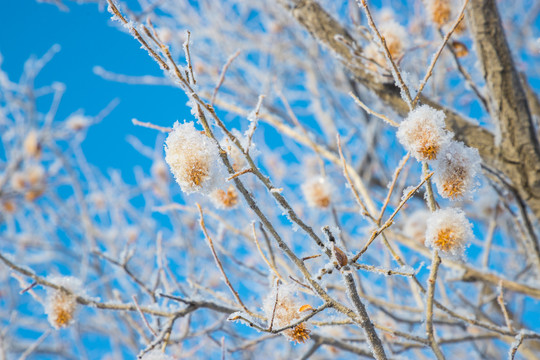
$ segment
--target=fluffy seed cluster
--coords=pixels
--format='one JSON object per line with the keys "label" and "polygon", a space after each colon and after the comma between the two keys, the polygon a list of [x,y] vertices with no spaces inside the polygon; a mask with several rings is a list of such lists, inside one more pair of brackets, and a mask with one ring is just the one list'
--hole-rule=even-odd
{"label": "fluffy seed cluster", "polygon": [[[378,27],[379,32],[384,38],[388,49],[394,61],[398,61],[404,54],[408,44],[407,32],[405,28],[393,19],[389,19],[389,20],[382,22]],[[365,48],[364,53],[366,58],[370,59],[379,66],[383,68],[388,68],[387,62],[382,47],[376,42],[372,40]],[[377,70],[373,63],[367,66],[372,70]]]}
{"label": "fluffy seed cluster", "polygon": [[214,203],[218,208],[226,209],[230,209],[235,208],[239,201],[238,194],[235,187],[231,184],[226,191],[222,189],[218,189],[214,191],[211,195],[211,197]]}
{"label": "fluffy seed cluster", "polygon": [[427,8],[433,22],[439,26],[446,24],[451,18],[452,10],[450,1],[446,0],[430,0],[427,4]]}
{"label": "fluffy seed cluster", "polygon": [[452,258],[458,258],[462,256],[471,238],[473,238],[472,225],[467,219],[463,211],[455,208],[448,208],[435,211],[428,219],[425,240],[425,245],[440,251],[442,255]]}
{"label": "fluffy seed cluster", "polygon": [[[48,316],[48,321],[54,328],[58,329],[69,326],[73,322],[75,313],[77,307],[76,296],[63,290],[50,289],[52,290],[48,290],[45,306],[45,311]],[[64,287],[75,293],[81,292],[81,284],[79,280],[72,277],[64,277],[60,278],[55,278],[51,279],[51,282]]]}
{"label": "fluffy seed cluster", "polygon": [[421,209],[413,212],[407,219],[403,227],[403,233],[408,237],[414,240],[419,242],[424,243],[425,239],[426,225],[427,227],[426,221],[429,217],[431,213],[425,209]]}
{"label": "fluffy seed cluster", "polygon": [[452,200],[460,199],[473,191],[476,184],[475,177],[480,171],[481,160],[477,150],[469,147],[460,142],[453,140],[453,133],[446,130],[445,125],[445,116],[443,112],[432,108],[427,105],[423,105],[410,112],[408,116],[400,125],[397,133],[397,137],[401,144],[419,161],[429,161],[434,171],[434,179],[438,191],[441,196]]}
{"label": "fluffy seed cluster", "polygon": [[450,141],[453,135],[445,129],[445,116],[443,112],[432,108],[426,105],[423,105],[410,112],[406,119],[400,125],[397,133],[397,137],[401,144],[419,161],[426,161],[436,159],[438,155]]}
{"label": "fluffy seed cluster", "polygon": [[[269,323],[273,320],[273,328],[276,329],[284,327],[298,320],[302,317],[300,310],[304,308],[300,304],[294,296],[295,292],[293,285],[280,285],[282,286],[275,287],[271,294],[265,299],[263,306],[264,311]],[[283,331],[281,334],[291,341],[298,343],[303,343],[309,339],[311,330],[309,329],[307,324],[304,322],[296,326]]]}
{"label": "fluffy seed cluster", "polygon": [[332,187],[328,180],[321,176],[310,179],[304,183],[301,188],[305,198],[309,206],[317,208],[326,208],[330,205],[331,201]]}
{"label": "fluffy seed cluster", "polygon": [[475,176],[480,172],[481,160],[477,149],[468,147],[461,142],[452,141],[445,149],[433,164],[434,173],[434,181],[441,196],[454,200],[461,198],[472,192],[476,186]]}
{"label": "fluffy seed cluster", "polygon": [[195,192],[199,192],[208,195],[222,184],[224,180],[224,171],[219,156],[219,151],[216,145],[212,140],[202,133],[196,130],[192,123],[187,123],[181,124],[176,122],[172,131],[166,139],[165,152],[166,154],[165,159],[182,191],[188,194]]}

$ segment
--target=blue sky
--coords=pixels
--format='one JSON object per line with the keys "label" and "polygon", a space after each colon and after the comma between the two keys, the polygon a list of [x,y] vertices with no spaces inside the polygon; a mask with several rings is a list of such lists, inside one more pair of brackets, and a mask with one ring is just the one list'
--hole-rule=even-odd
{"label": "blue sky", "polygon": [[[66,84],[66,90],[56,120],[62,120],[79,109],[83,109],[86,115],[93,116],[97,114],[116,98],[120,101],[117,107],[99,124],[92,127],[83,146],[88,161],[104,170],[112,168],[121,169],[125,178],[130,179],[133,166],[139,164],[146,168],[150,166],[125,140],[128,135],[134,135],[150,147],[155,141],[156,132],[133,126],[131,122],[132,117],[170,127],[175,120],[182,120],[190,116],[185,104],[187,100],[182,91],[170,87],[158,86],[134,86],[105,80],[93,73],[93,67],[97,65],[113,72],[132,75],[163,75],[154,62],[131,36],[114,27],[107,12],[100,12],[97,4],[76,4],[68,2],[69,12],[60,11],[56,6],[31,0],[0,0],[0,52],[3,58],[2,68],[6,71],[12,81],[18,80],[23,70],[24,62],[31,56],[41,56],[55,44],[61,44],[61,50],[39,75],[36,82],[38,86],[48,85],[56,81]],[[48,103],[44,103],[42,111],[47,110]]]}

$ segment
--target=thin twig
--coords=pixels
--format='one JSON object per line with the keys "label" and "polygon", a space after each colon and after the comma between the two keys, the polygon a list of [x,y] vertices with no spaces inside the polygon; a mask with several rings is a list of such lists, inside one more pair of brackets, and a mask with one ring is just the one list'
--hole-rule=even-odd
{"label": "thin twig", "polygon": [[193,70],[190,53],[189,46],[190,38],[191,34],[189,30],[186,30],[186,39],[183,45],[189,72],[190,76],[191,83],[194,85],[197,83],[194,75]]}
{"label": "thin twig", "polygon": [[346,179],[350,186],[351,190],[362,210],[364,215],[374,220],[375,220],[368,210],[366,206],[360,196],[349,175],[349,173],[346,161],[342,151],[341,140],[339,135],[337,135],[337,140],[339,155],[341,159],[343,172]]}
{"label": "thin twig", "polygon": [[435,338],[433,324],[433,310],[435,287],[439,265],[442,262],[438,254],[437,250],[434,250],[432,260],[430,273],[428,281],[427,299],[426,310],[426,333],[431,347],[438,360],[443,360],[445,358],[439,347],[437,342]]}
{"label": "thin twig", "polygon": [[253,173],[252,168],[246,168],[232,175],[225,180],[228,181],[229,181],[237,177],[247,173]]}
{"label": "thin twig", "polygon": [[218,92],[224,81],[226,73],[229,67],[235,59],[239,56],[241,52],[237,50],[233,55],[229,57],[227,61],[223,67],[217,84],[213,91],[213,93],[210,101],[210,105],[213,106],[216,97]]}
{"label": "thin twig", "polygon": [[143,322],[149,330],[154,336],[155,337],[159,336],[151,326],[145,316],[140,307],[136,297],[137,296],[133,295],[132,298],[136,308],[143,321]]}
{"label": "thin twig", "polygon": [[428,69],[416,95],[412,103],[412,107],[415,107],[424,88],[432,74],[435,65],[447,43],[453,33],[461,21],[463,20],[464,16],[465,9],[469,1],[470,0],[465,0],[464,4],[457,19],[452,27],[449,31],[444,38],[442,43],[434,57],[433,56],[432,61]]}
{"label": "thin twig", "polygon": [[499,305],[503,313],[507,328],[510,330],[508,331],[514,332],[514,331],[511,320],[504,301],[502,281],[501,281],[499,285],[499,294],[497,297],[497,302]]}
{"label": "thin twig", "polygon": [[46,339],[51,333],[53,331],[50,329],[46,331],[32,344],[33,345],[28,346],[26,350],[23,352],[19,358],[19,360],[26,360]]}
{"label": "thin twig", "polygon": [[213,242],[207,231],[204,220],[203,212],[201,206],[197,203],[198,208],[200,216],[200,225],[205,236],[207,240],[213,256],[216,263],[221,273],[226,284],[232,293],[235,298],[237,302],[247,313],[251,315],[251,311],[245,306],[236,290],[234,289],[227,276],[224,270],[221,262],[218,257],[214,247]]}
{"label": "thin twig", "polygon": [[140,126],[153,129],[166,133],[172,132],[173,129],[168,127],[163,127],[153,124],[149,122],[142,122],[136,119],[132,119],[132,121],[133,125]]}
{"label": "thin twig", "polygon": [[278,270],[269,261],[262,250],[262,249],[258,240],[257,233],[256,235],[255,223],[252,223],[253,235],[254,240],[258,250],[262,257],[265,262],[269,267],[281,281],[284,281],[283,277],[279,274]]}
{"label": "thin twig", "polygon": [[371,237],[361,251],[353,257],[350,261],[350,263],[354,263],[361,257],[363,253],[365,253],[370,245],[382,232],[393,224],[393,220],[394,218],[409,199],[415,194],[418,189],[432,177],[434,173],[431,172],[415,187],[405,196],[389,218],[387,219],[385,223],[376,230],[373,231]]}
{"label": "thin twig", "polygon": [[248,130],[247,137],[247,143],[245,151],[249,153],[251,147],[252,141],[253,136],[257,127],[259,119],[260,111],[262,104],[265,95],[260,94],[262,95],[259,95],[257,103],[255,109],[253,113],[253,119],[251,119],[252,122]]}
{"label": "thin twig", "polygon": [[274,318],[275,320],[275,315],[279,299],[279,290],[280,280],[276,281],[275,299],[271,317],[268,330],[271,332],[273,328]]}
{"label": "thin twig", "polygon": [[413,110],[412,101],[409,89],[403,80],[400,72],[396,64],[392,58],[391,54],[386,44],[386,40],[384,38],[380,33],[375,24],[368,6],[366,0],[356,0],[359,7],[363,8],[365,13],[368,19],[368,23],[372,31],[375,33],[381,44],[385,53],[387,59],[390,63],[393,69],[392,74],[394,77],[396,82],[402,91],[405,96],[406,103],[408,104],[410,110]]}
{"label": "thin twig", "polygon": [[377,219],[377,224],[381,225],[380,224],[381,221],[385,211],[388,205],[394,188],[398,178],[402,170],[410,157],[410,153],[407,153],[404,157],[400,162],[397,169],[395,170],[394,175],[392,181],[382,208]]}
{"label": "thin twig", "polygon": [[509,360],[514,360],[516,354],[518,350],[524,339],[523,333],[520,332],[516,337],[516,338],[511,349],[510,348],[509,357],[508,355]]}
{"label": "thin twig", "polygon": [[360,325],[364,331],[374,356],[377,359],[388,359],[379,337],[377,334],[364,305],[363,304],[358,294],[353,276],[348,266],[343,268],[343,277],[348,290],[347,294],[354,305],[357,313],[361,320]]}
{"label": "thin twig", "polygon": [[386,116],[382,114],[376,112],[370,108],[365,104],[355,95],[351,92],[349,92],[349,94],[357,104],[370,114],[384,121],[390,125],[395,127],[399,127],[399,124]]}

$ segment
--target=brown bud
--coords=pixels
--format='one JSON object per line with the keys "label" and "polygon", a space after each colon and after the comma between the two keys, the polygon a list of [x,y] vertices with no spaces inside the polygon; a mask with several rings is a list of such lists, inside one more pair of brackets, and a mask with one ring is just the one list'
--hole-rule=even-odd
{"label": "brown bud", "polygon": [[336,259],[341,267],[346,266],[348,263],[348,259],[346,255],[338,246],[334,247],[335,255]]}

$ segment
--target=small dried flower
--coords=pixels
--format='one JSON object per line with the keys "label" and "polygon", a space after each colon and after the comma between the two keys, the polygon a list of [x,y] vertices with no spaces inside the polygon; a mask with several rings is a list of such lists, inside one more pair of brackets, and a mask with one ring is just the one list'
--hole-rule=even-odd
{"label": "small dried flower", "polygon": [[[280,286],[276,286],[272,292],[264,301],[264,310],[269,323],[272,322],[274,329],[285,327],[299,320],[302,316],[300,313],[300,309],[307,310],[305,306],[300,305],[294,295],[295,291],[293,285],[282,285]],[[303,343],[309,339],[309,335],[311,331],[306,323],[302,322],[296,326],[285,330],[280,333],[292,341],[298,343]]]}
{"label": "small dried flower", "polygon": [[444,255],[454,258],[458,258],[462,256],[465,249],[470,240],[473,236],[471,223],[467,219],[462,210],[454,208],[436,210],[428,219],[425,240],[426,245],[438,250]]}
{"label": "small dried flower", "polygon": [[305,343],[310,337],[311,330],[308,329],[306,324],[304,323],[300,323],[300,324],[291,329],[285,330],[287,331],[291,330],[290,331],[289,335],[290,339],[296,343]]}
{"label": "small dried flower", "polygon": [[13,189],[17,191],[22,191],[24,190],[26,186],[26,182],[25,177],[26,179],[25,173],[22,171],[16,171],[12,176],[10,182]]}
{"label": "small dried flower", "polygon": [[230,185],[227,190],[218,189],[214,191],[211,195],[212,200],[217,207],[225,209],[229,209],[233,208],[237,205],[239,200],[238,195],[236,189],[233,185]]}
{"label": "small dried flower", "polygon": [[449,0],[432,0],[428,2],[427,7],[429,13],[434,23],[438,25],[439,27],[447,23],[450,19],[452,12],[451,4]]}
{"label": "small dried flower", "polygon": [[50,289],[49,288],[45,306],[45,312],[47,313],[49,322],[54,328],[58,329],[69,326],[73,322],[75,313],[77,306],[76,296],[74,294],[81,292],[81,283],[77,278],[69,277],[51,278],[51,282],[70,290],[72,293],[66,291],[61,289]]}
{"label": "small dried flower", "polygon": [[2,206],[3,210],[7,213],[13,213],[15,212],[17,208],[15,203],[11,200],[6,200],[2,202]]}
{"label": "small dried flower", "polygon": [[423,105],[410,112],[408,116],[400,125],[397,133],[397,137],[400,143],[419,161],[435,160],[439,153],[445,148],[452,138],[453,134],[445,129],[445,116],[443,112],[432,108],[426,105]]}
{"label": "small dried flower", "polygon": [[224,171],[219,156],[219,151],[215,143],[205,135],[195,129],[192,123],[188,123],[180,124],[176,122],[172,132],[167,136],[165,150],[166,154],[165,159],[175,177],[183,192],[187,193],[200,192],[204,194],[209,194],[217,188],[224,180]]}
{"label": "small dried flower", "polygon": [[311,179],[302,185],[302,191],[307,202],[309,206],[313,207],[322,208],[326,208],[330,205],[331,199],[332,187],[330,183],[323,177],[319,176]]}
{"label": "small dried flower", "polygon": [[39,164],[30,164],[24,169],[14,173],[11,179],[11,185],[14,190],[21,192],[25,192],[25,199],[32,202],[44,193],[46,184],[45,185],[46,172],[44,168]]}
{"label": "small dried flower", "polygon": [[469,53],[467,46],[463,43],[459,41],[453,41],[451,45],[452,46],[457,57],[464,57],[468,55]]}
{"label": "small dried flower", "polygon": [[453,141],[445,149],[437,160],[433,165],[434,173],[435,171],[434,180],[438,191],[441,196],[454,200],[458,199],[473,191],[476,185],[475,176],[479,173],[480,169],[481,160],[477,149],[471,148],[466,146],[460,142]]}

